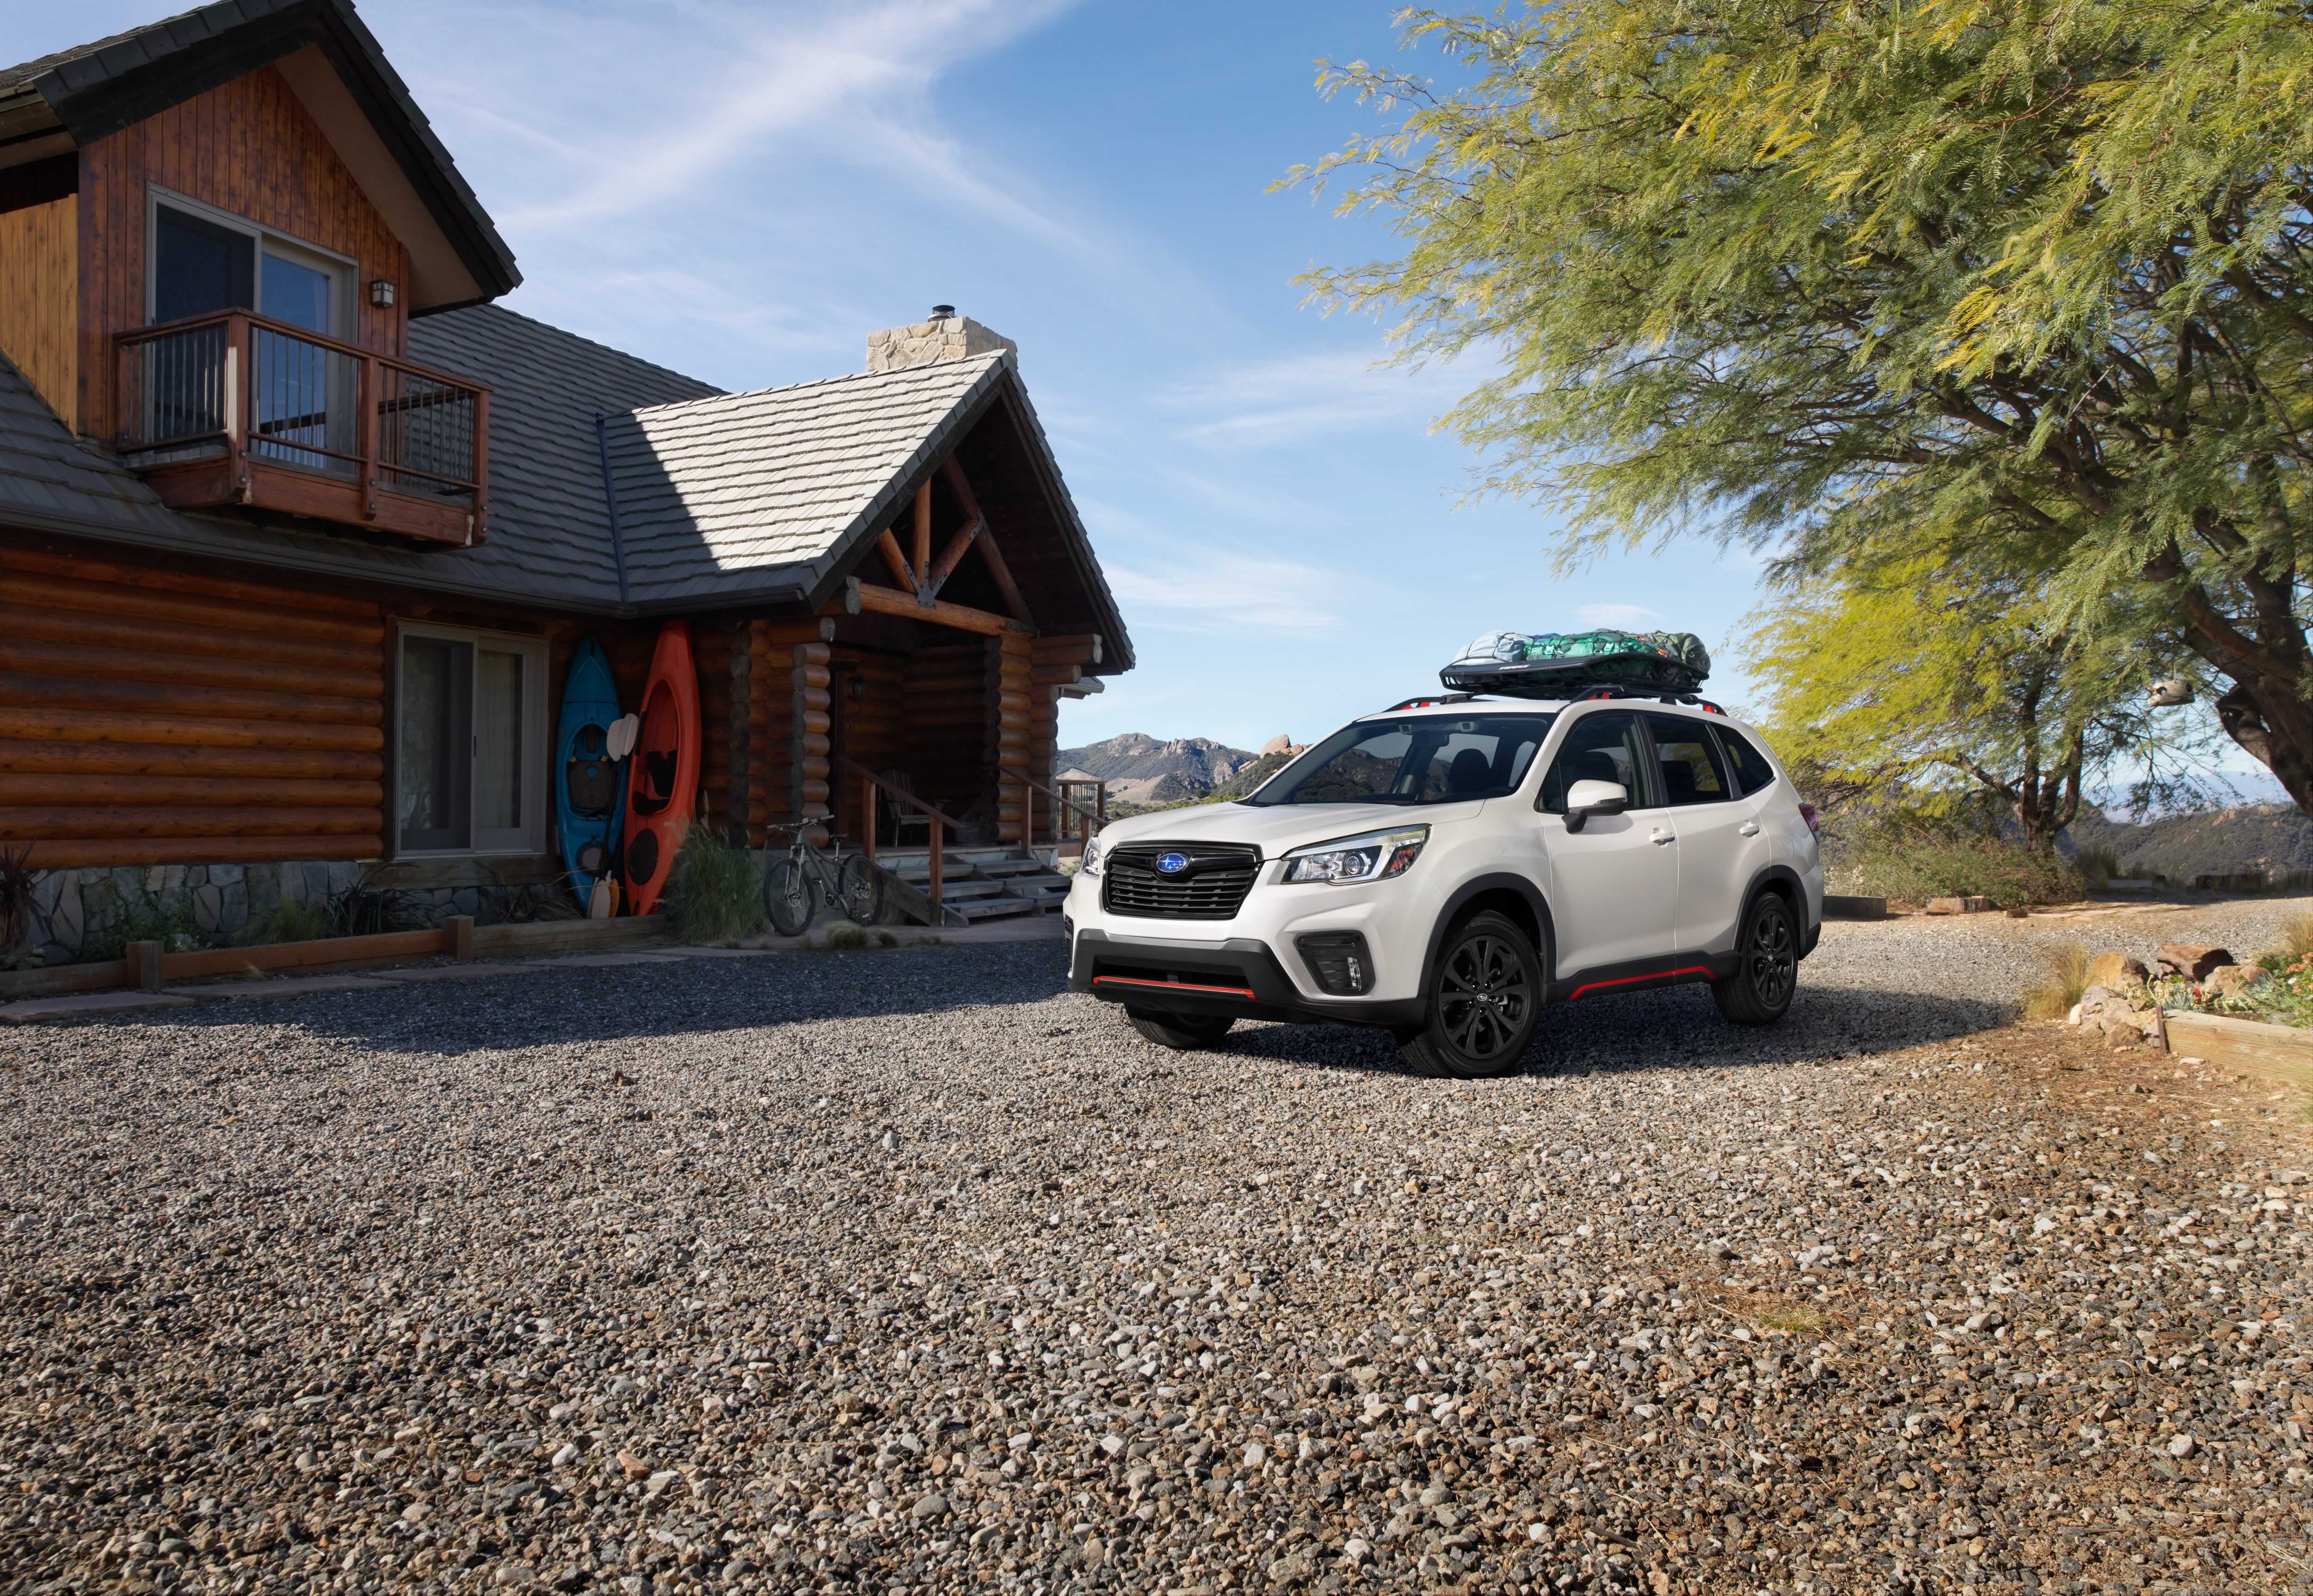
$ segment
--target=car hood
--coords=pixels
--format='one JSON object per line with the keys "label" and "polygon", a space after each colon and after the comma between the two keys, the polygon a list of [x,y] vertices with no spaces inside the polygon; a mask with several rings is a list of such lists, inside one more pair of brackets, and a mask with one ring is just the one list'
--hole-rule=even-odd
{"label": "car hood", "polygon": [[1341,804],[1252,806],[1232,802],[1197,806],[1134,816],[1110,824],[1100,834],[1103,845],[1163,841],[1251,843],[1260,848],[1263,858],[1272,858],[1296,848],[1373,831],[1418,824],[1436,825],[1474,817],[1483,808],[1483,799],[1456,803],[1412,807],[1382,804]]}

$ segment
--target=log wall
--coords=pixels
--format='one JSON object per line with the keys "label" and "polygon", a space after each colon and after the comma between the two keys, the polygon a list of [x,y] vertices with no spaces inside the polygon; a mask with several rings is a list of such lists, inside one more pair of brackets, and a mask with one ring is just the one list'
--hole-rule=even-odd
{"label": "log wall", "polygon": [[792,644],[779,641],[774,622],[757,619],[749,624],[748,747],[746,820],[748,842],[758,847],[769,843],[769,828],[793,821]]}
{"label": "log wall", "polygon": [[696,813],[699,821],[719,833],[728,833],[734,813],[731,670],[734,646],[733,625],[721,622],[694,622],[690,627],[694,660],[699,679],[702,736],[700,789]]}
{"label": "log wall", "polygon": [[383,852],[386,630],[378,604],[260,583],[148,569],[28,549],[0,547],[0,842],[33,844],[33,867],[377,858]]}
{"label": "log wall", "polygon": [[[833,712],[840,736],[836,752],[877,773],[908,769],[908,727],[906,710],[906,656],[840,643],[831,649]],[[834,829],[853,841],[864,837],[866,818],[857,772],[840,771],[834,778]]]}
{"label": "log wall", "polygon": [[831,646],[823,641],[793,644],[789,675],[792,736],[791,813],[815,843],[825,842],[831,812]]}
{"label": "log wall", "polygon": [[1019,772],[1033,772],[1032,757],[1031,636],[1008,630],[998,636],[990,651],[995,691],[989,695],[992,712],[992,764],[995,770],[997,840],[1025,847],[1030,840],[1024,828],[1029,816],[1025,801],[1032,790],[1020,780]]}
{"label": "log wall", "polygon": [[974,639],[963,642],[921,648],[906,657],[904,677],[907,756],[901,766],[909,772],[919,797],[960,820],[977,809],[983,823],[990,820],[989,755],[992,750],[989,721],[992,712],[993,639]]}
{"label": "log wall", "polygon": [[45,401],[70,426],[76,423],[78,408],[79,325],[78,195],[0,214],[0,347]]}

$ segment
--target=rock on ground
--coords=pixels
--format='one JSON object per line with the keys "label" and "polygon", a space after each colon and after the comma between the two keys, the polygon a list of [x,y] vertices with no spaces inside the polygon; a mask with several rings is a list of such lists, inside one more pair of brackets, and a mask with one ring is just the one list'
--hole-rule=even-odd
{"label": "rock on ground", "polygon": [[30,1590],[1178,1591],[2265,1591],[2304,1588],[2309,1519],[2305,1094],[2038,1027],[1987,1029],[2029,967],[2015,942],[1949,921],[1832,928],[1783,1026],[1732,1031],[1695,989],[1552,1010],[1528,1075],[1469,1087],[1409,1078],[1377,1035],[1313,1027],[1244,1026],[1215,1054],[1166,1053],[1062,985],[1060,950],[1038,945],[674,964],[324,994],[0,1036],[0,1588]]}

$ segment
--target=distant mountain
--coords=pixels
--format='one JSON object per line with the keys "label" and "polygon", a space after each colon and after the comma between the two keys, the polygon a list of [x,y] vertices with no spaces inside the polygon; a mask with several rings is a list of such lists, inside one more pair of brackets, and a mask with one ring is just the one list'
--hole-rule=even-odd
{"label": "distant mountain", "polygon": [[1256,754],[1199,737],[1165,741],[1132,732],[1085,746],[1059,750],[1057,769],[1063,772],[1073,770],[1109,780],[1112,798],[1135,807],[1175,803],[1204,797],[1256,762]]}
{"label": "distant mountain", "polygon": [[2116,821],[2089,808],[2065,830],[2059,849],[2071,855],[2084,847],[2108,848],[2119,858],[2124,876],[2161,876],[2185,883],[2197,875],[2261,871],[2275,876],[2289,870],[2313,870],[2313,817],[2289,805],[2254,805],[2164,816],[2140,825]]}

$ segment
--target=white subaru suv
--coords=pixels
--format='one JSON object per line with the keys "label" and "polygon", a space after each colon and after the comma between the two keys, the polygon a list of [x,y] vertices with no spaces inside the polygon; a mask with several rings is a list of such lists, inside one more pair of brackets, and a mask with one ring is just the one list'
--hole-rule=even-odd
{"label": "white subaru suv", "polygon": [[1113,823],[1089,847],[1065,904],[1073,990],[1120,1003],[1142,1035],[1175,1048],[1212,1046],[1237,1019],[1328,1020],[1389,1027],[1412,1064],[1428,1073],[1471,1079],[1516,1071],[1534,1037],[1543,1003],[1707,981],[1723,1017],[1747,1025],[1779,1019],[1792,1001],[1798,966],[1820,938],[1824,881],[1814,816],[1756,733],[1702,700],[1597,696],[1556,702],[1448,694],[1410,701],[1350,724],[1305,752],[1246,799],[1150,814]]}

